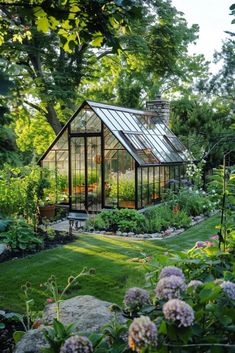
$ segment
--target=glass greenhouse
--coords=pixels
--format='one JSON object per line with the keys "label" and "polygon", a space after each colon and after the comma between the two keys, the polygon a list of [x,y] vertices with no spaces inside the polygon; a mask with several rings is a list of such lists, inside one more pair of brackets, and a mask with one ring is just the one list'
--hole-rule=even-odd
{"label": "glass greenhouse", "polygon": [[85,101],[61,131],[49,148],[40,159],[40,165],[54,171],[57,184],[67,196],[67,203],[71,212],[96,212],[104,208],[133,208],[140,209],[148,205],[157,203],[160,199],[163,192],[171,185],[171,181],[175,179],[174,188],[178,187],[180,180],[184,178],[186,164],[192,157],[185,147],[158,116],[155,112],[131,109],[89,101]]}

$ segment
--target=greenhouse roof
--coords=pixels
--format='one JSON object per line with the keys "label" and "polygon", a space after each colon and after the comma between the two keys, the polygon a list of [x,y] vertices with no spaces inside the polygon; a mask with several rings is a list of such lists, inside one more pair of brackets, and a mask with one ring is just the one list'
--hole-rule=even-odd
{"label": "greenhouse roof", "polygon": [[[187,162],[193,158],[191,154],[180,141],[159,117],[158,118],[154,112],[126,108],[114,105],[105,104],[92,101],[86,100],[80,107],[60,132],[53,143],[40,159],[41,161],[54,145],[70,123],[74,122],[81,110],[89,108],[99,117],[104,124],[113,134],[119,141],[122,145],[141,166],[173,163],[180,163]],[[90,119],[94,118],[94,115],[91,115]]]}
{"label": "greenhouse roof", "polygon": [[87,103],[93,110],[106,126],[115,136],[123,146],[133,157],[140,165],[150,164],[175,163],[185,162],[191,160],[192,156],[186,148],[165,124],[160,118],[158,118],[154,112],[132,109],[111,105],[94,102],[88,100]]}

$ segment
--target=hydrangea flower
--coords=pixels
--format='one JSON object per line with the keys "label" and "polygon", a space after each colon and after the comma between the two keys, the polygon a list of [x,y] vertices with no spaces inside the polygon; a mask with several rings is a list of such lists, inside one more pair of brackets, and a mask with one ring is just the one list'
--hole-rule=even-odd
{"label": "hydrangea flower", "polygon": [[147,291],[141,288],[134,287],[129,289],[128,290],[125,295],[124,299],[124,303],[127,308],[131,310],[134,310],[140,308],[145,304],[149,304],[150,303],[150,299],[149,295]]}
{"label": "hydrangea flower", "polygon": [[219,239],[219,235],[215,234],[215,235],[210,236],[210,239],[216,240]]}
{"label": "hydrangea flower", "polygon": [[206,247],[207,246],[206,242],[202,241],[197,241],[195,245],[198,249],[199,248]]}
{"label": "hydrangea flower", "polygon": [[146,348],[150,346],[156,346],[157,344],[157,330],[156,326],[149,318],[149,317],[142,316],[138,318],[135,318],[129,328],[128,342],[129,346],[133,351],[140,352],[141,350]]}
{"label": "hydrangea flower", "polygon": [[180,326],[186,327],[191,326],[194,320],[194,312],[191,306],[186,303],[185,302],[178,299],[172,299],[163,305],[163,313],[165,317],[165,319],[178,323],[178,327],[182,327]]}
{"label": "hydrangea flower", "polygon": [[220,285],[223,290],[226,294],[231,300],[235,300],[235,283],[229,281],[225,281],[220,284],[222,285]]}
{"label": "hydrangea flower", "polygon": [[197,287],[203,285],[203,282],[199,280],[192,280],[188,283],[187,288],[187,289],[192,288],[193,288],[193,291],[195,291]]}
{"label": "hydrangea flower", "polygon": [[171,276],[162,278],[157,284],[155,291],[158,299],[165,299],[180,298],[181,294],[181,292],[185,290],[186,289],[186,285],[183,278],[178,276],[172,275]]}
{"label": "hydrangea flower", "polygon": [[183,273],[181,269],[175,266],[167,266],[163,268],[160,273],[159,278],[160,279],[174,275],[174,276],[178,276],[182,278],[183,279],[185,278]]}
{"label": "hydrangea flower", "polygon": [[93,351],[93,349],[92,344],[88,338],[84,336],[79,336],[76,335],[69,337],[65,342],[63,346],[61,347],[60,352],[61,353],[92,353]]}

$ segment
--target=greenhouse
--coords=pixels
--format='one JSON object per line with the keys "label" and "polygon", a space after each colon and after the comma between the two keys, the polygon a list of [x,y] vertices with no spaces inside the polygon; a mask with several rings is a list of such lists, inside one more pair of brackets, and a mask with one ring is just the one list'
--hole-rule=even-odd
{"label": "greenhouse", "polygon": [[[64,203],[68,205],[71,212],[97,212],[104,208],[133,208],[140,209],[148,205],[155,204],[160,200],[163,193],[170,187],[178,188],[184,178],[186,165],[192,157],[181,142],[171,131],[159,116],[159,109],[151,109],[151,103],[146,111],[99,103],[86,100],[64,127],[40,160],[40,165],[53,171],[56,179],[56,183],[66,196]],[[164,108],[161,114],[164,115]]]}

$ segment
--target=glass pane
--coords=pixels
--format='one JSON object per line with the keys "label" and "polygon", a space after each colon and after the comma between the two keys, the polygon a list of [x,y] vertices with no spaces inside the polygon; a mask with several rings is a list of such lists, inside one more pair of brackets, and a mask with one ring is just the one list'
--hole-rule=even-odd
{"label": "glass pane", "polygon": [[91,132],[100,132],[101,130],[101,122],[99,117],[87,106],[83,108],[73,120],[71,123],[71,131],[72,133]]}
{"label": "glass pane", "polygon": [[72,195],[71,193],[72,201],[72,210],[85,210],[85,139],[82,137],[71,138],[71,175]]}
{"label": "glass pane", "polygon": [[142,206],[145,206],[149,204],[149,187],[148,172],[148,168],[143,168],[142,171]]}
{"label": "glass pane", "polygon": [[142,168],[138,168],[137,170],[137,174],[138,182],[137,180],[138,186],[138,208],[142,208],[143,207],[142,200],[143,197],[142,192]]}
{"label": "glass pane", "polygon": [[98,211],[102,208],[101,205],[101,161],[102,163],[101,156],[101,141],[100,137],[87,137],[87,205],[89,211]]}
{"label": "glass pane", "polygon": [[154,167],[154,195],[153,197],[154,203],[158,202],[160,198],[160,167]]}

